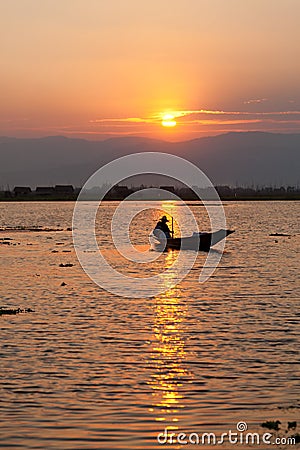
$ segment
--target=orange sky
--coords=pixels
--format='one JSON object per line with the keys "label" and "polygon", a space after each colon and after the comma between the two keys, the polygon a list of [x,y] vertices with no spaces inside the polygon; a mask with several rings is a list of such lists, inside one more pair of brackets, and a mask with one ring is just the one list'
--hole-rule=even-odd
{"label": "orange sky", "polygon": [[[300,0],[153,0],[149,1],[133,0],[42,0],[9,0],[0,4],[1,83],[0,88],[0,135],[21,137],[55,135],[101,139],[117,136],[137,135],[170,140],[182,140],[230,131],[253,130],[300,132],[300,25]],[[177,127],[161,127],[162,116],[167,113],[174,114]]]}

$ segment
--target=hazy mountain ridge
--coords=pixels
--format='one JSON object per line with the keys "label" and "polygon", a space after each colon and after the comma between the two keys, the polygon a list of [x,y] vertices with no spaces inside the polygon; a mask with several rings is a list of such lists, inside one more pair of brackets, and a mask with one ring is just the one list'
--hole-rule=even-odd
{"label": "hazy mountain ridge", "polygon": [[91,141],[58,136],[30,139],[24,139],[5,137],[0,137],[0,187],[20,185],[26,185],[34,187],[38,185],[50,185],[62,183],[70,183],[80,187],[92,173],[104,164],[114,159],[127,154],[146,151],[161,151],[181,156],[193,162],[205,172],[215,184],[239,184],[243,185],[260,184],[286,184],[295,185],[300,184],[300,134],[278,134],[259,132],[244,132],[234,133],[233,132],[212,137],[206,137],[183,142],[170,142],[138,137],[113,138],[103,141]]}

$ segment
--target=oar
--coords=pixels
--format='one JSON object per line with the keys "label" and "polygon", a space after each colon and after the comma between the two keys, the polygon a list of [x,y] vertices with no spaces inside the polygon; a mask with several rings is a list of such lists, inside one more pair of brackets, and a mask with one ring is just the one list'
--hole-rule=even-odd
{"label": "oar", "polygon": [[174,222],[173,224],[174,221],[172,216],[172,229],[171,233],[172,235],[172,239],[174,236]]}

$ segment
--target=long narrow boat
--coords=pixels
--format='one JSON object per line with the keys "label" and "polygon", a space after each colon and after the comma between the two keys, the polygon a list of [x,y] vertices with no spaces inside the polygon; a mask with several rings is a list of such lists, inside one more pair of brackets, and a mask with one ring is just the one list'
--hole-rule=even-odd
{"label": "long narrow boat", "polygon": [[194,233],[192,236],[180,238],[170,238],[166,239],[161,237],[161,235],[154,233],[154,235],[158,242],[156,243],[160,246],[164,246],[165,249],[172,249],[181,250],[179,249],[202,251],[209,251],[211,247],[218,243],[226,237],[234,232],[234,230],[226,230],[222,229],[216,232],[208,233],[203,232],[201,233]]}

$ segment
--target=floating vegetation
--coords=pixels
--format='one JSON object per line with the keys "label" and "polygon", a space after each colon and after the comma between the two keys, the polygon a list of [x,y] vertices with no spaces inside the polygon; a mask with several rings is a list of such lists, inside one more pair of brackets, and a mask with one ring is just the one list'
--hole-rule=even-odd
{"label": "floating vegetation", "polygon": [[272,430],[279,431],[280,427],[278,426],[281,425],[281,421],[279,420],[275,420],[277,421],[267,421],[262,423],[261,425],[264,429],[265,428]]}
{"label": "floating vegetation", "polygon": [[[12,238],[6,237],[4,238],[0,238],[0,246],[1,244],[4,245],[11,245],[15,246],[20,245],[20,242],[12,242],[13,240]],[[26,244],[29,245],[33,245],[31,244]]]}
{"label": "floating vegetation", "polygon": [[288,422],[288,430],[295,430],[297,426],[297,422],[295,421],[291,422]]}
{"label": "floating vegetation", "polygon": [[[271,421],[262,422],[261,427],[276,431],[276,432],[280,432],[282,433],[277,433],[277,435],[281,435],[287,439],[292,439],[294,440],[293,444],[297,444],[300,443],[300,435],[298,432],[294,434],[290,434],[291,431],[296,431],[297,427],[297,421],[295,421],[287,422],[287,426],[286,427],[282,427],[278,426],[282,424],[280,420],[273,421],[275,420],[269,420]],[[279,409],[283,409],[282,407]],[[285,437],[284,435],[283,433],[285,433]]]}
{"label": "floating vegetation", "polygon": [[290,436],[295,439],[295,444],[296,444],[300,443],[300,434],[299,433],[295,433],[297,434]]}
{"label": "floating vegetation", "polygon": [[21,313],[25,313],[36,312],[30,308],[26,308],[24,309],[20,308],[16,308],[2,307],[0,305],[0,316],[3,315],[15,315]]}
{"label": "floating vegetation", "polygon": [[10,241],[14,241],[12,240],[14,239],[7,237],[3,238],[0,238],[0,244],[5,245],[17,245],[15,244],[14,244]]}
{"label": "floating vegetation", "polygon": [[40,226],[29,227],[23,226],[15,226],[11,227],[7,226],[9,227],[0,227],[0,232],[5,232],[10,231],[10,232],[14,231],[17,232],[21,231],[34,232],[57,232],[68,231],[72,231],[72,228],[69,227],[65,229],[61,228],[44,227]]}

